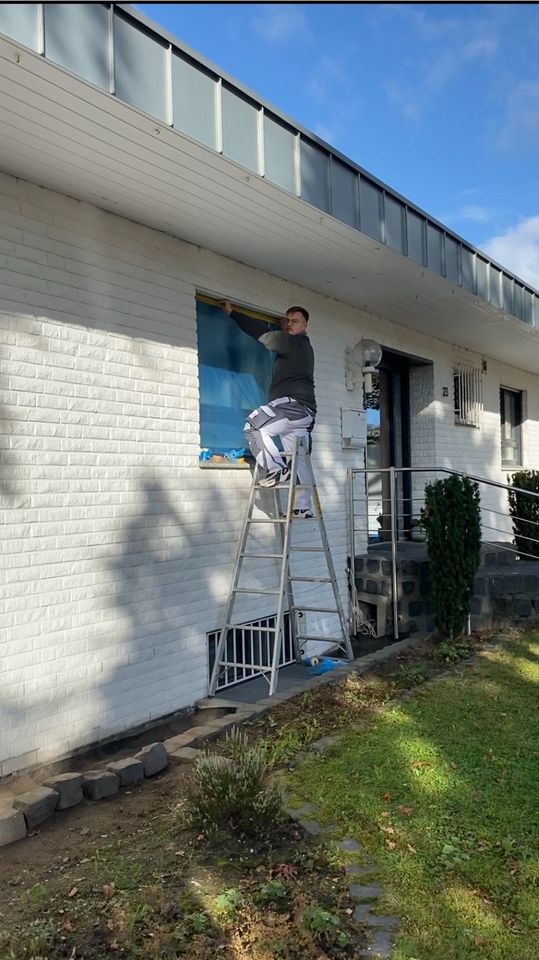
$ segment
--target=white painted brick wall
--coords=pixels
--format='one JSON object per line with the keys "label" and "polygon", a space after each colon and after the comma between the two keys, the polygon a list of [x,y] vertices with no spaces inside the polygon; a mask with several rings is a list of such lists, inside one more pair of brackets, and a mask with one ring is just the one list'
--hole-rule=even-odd
{"label": "white painted brick wall", "polygon": [[[211,291],[273,311],[304,302],[312,314],[311,335],[317,358],[316,377],[319,412],[313,457],[344,601],[347,542],[346,468],[360,463],[359,453],[340,450],[340,408],[360,404],[359,390],[349,394],[344,387],[344,348],[363,336],[374,337],[388,347],[433,359],[434,379],[423,424],[414,423],[415,465],[451,464],[500,478],[498,392],[500,382],[527,389],[530,418],[525,437],[526,465],[539,465],[539,394],[537,378],[489,362],[484,430],[473,432],[454,427],[451,402],[441,398],[457,356],[450,346],[358,311],[271,276],[41,188],[0,175],[0,463],[2,547],[0,561],[0,776],[65,755],[84,745],[190,705],[207,692],[206,633],[218,627],[249,483],[248,472],[200,470],[195,289]],[[242,621],[273,613],[272,607],[251,599],[238,610]],[[261,566],[252,575],[260,583]]]}

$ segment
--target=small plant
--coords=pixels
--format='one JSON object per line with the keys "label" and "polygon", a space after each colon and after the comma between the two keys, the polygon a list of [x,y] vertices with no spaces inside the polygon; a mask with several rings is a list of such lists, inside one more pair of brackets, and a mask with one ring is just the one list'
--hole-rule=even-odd
{"label": "small plant", "polygon": [[446,662],[455,662],[470,654],[471,648],[470,644],[464,642],[458,643],[454,643],[447,641],[442,641],[436,648],[433,653],[433,658],[439,660]]}
{"label": "small plant", "polygon": [[257,744],[250,746],[244,733],[237,731],[228,736],[225,744],[229,757],[206,754],[196,761],[186,806],[188,817],[192,825],[206,834],[222,831],[251,836],[271,833],[280,821],[282,805],[279,791],[267,783],[271,767],[268,761],[266,748]]}
{"label": "small plant", "polygon": [[396,683],[400,685],[415,685],[424,682],[427,678],[428,673],[426,667],[420,664],[409,664],[411,665],[401,666],[399,671],[395,676]]}
{"label": "small plant", "polygon": [[349,938],[345,931],[342,930],[339,917],[316,905],[311,905],[305,912],[303,918],[303,925],[314,937],[318,941],[323,945],[345,947],[349,942]]}
{"label": "small plant", "polygon": [[284,884],[278,879],[272,879],[263,885],[260,889],[259,896],[259,900],[262,905],[267,906],[274,905],[279,908],[285,907],[289,898],[288,892]]}
{"label": "small plant", "polygon": [[[526,559],[539,559],[539,497],[532,494],[539,494],[539,471],[519,471],[512,475],[511,484],[515,489],[508,491],[509,511],[513,521],[513,529],[515,544],[518,552]],[[530,491],[528,494],[519,491]]]}
{"label": "small plant", "polygon": [[197,934],[203,933],[207,930],[209,922],[207,917],[202,912],[195,912],[186,915],[183,919],[183,926],[190,932]]}
{"label": "small plant", "polygon": [[220,914],[231,915],[237,913],[243,901],[242,893],[234,888],[230,888],[222,894],[215,897],[214,902],[216,912]]}
{"label": "small plant", "polygon": [[468,478],[454,475],[427,485],[425,489],[425,507],[421,514],[422,523],[426,531],[431,584],[436,613],[436,624],[441,637],[453,641],[462,634],[470,608],[474,580],[480,561],[481,529],[479,489],[477,484]]}

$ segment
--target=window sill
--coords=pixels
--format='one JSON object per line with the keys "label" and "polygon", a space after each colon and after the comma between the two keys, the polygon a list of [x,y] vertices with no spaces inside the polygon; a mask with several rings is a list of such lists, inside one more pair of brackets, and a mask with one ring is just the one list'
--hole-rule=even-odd
{"label": "window sill", "polygon": [[216,462],[200,461],[198,465],[200,469],[207,470],[249,470],[249,463],[220,462]]}

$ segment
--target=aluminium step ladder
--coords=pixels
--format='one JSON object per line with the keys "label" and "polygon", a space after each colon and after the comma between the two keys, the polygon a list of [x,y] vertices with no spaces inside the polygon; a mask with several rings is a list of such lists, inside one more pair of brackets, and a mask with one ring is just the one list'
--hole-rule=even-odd
{"label": "aluminium step ladder", "polygon": [[[220,677],[231,668],[242,668],[251,671],[249,679],[262,674],[268,682],[270,696],[276,693],[280,659],[284,635],[284,617],[287,606],[289,611],[292,643],[296,661],[301,662],[306,644],[316,641],[323,643],[332,650],[339,650],[350,661],[353,657],[348,627],[340,596],[333,562],[310,457],[304,441],[298,440],[291,454],[283,454],[290,460],[291,472],[290,481],[271,488],[261,487],[259,466],[255,465],[248,502],[235,560],[233,576],[225,608],[224,618],[217,645],[209,690],[210,697],[215,695]],[[273,639],[273,650],[268,644],[268,663],[239,662],[235,650],[231,660],[227,653],[228,632],[241,625],[233,620],[234,603],[239,595],[274,596],[277,601],[277,610],[274,627],[263,628]],[[275,589],[239,586],[245,560],[271,560],[280,563],[279,586]],[[297,631],[296,613],[334,614],[338,620],[337,636],[314,635]],[[334,605],[295,605],[293,583],[331,584]],[[325,576],[297,576],[290,573],[290,555],[295,552],[307,555],[323,554],[327,572]],[[259,524],[274,525],[277,543],[276,552],[258,552],[248,548],[248,540]],[[292,524],[312,522],[317,524],[321,542],[320,546],[296,545],[292,543]],[[314,514],[312,520],[294,516],[295,494],[300,489],[310,491]],[[257,492],[262,489],[273,497],[273,516],[253,517]],[[297,481],[297,465],[300,457],[304,458],[309,480],[305,485]],[[282,488],[287,490],[286,511],[280,512],[279,492]],[[251,650],[254,659],[254,643]]]}

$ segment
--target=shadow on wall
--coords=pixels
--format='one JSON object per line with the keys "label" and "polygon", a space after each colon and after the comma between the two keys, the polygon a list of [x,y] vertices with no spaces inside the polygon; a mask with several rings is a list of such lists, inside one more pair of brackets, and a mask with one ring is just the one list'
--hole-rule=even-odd
{"label": "shadow on wall", "polygon": [[115,662],[100,685],[99,693],[102,703],[100,714],[105,730],[156,719],[177,709],[179,701],[189,704],[206,693],[207,673],[207,651],[201,622],[207,622],[208,612],[223,595],[216,578],[224,574],[215,545],[219,523],[226,515],[226,505],[222,494],[214,488],[208,492],[208,505],[201,517],[196,489],[180,514],[158,477],[147,475],[142,485],[143,504],[136,516],[132,517],[122,531],[121,552],[107,564],[113,593],[109,602],[115,612],[122,617],[122,636],[115,639],[115,652],[106,651]]}
{"label": "shadow on wall", "polygon": [[[208,618],[208,610],[222,599],[222,585],[215,576],[228,576],[230,568],[222,566],[213,542],[226,508],[222,494],[214,487],[208,495],[212,507],[201,517],[195,503],[188,504],[183,514],[177,511],[161,480],[149,474],[142,483],[143,506],[114,536],[121,543],[114,558],[110,559],[111,543],[105,545],[109,560],[104,560],[96,547],[96,568],[104,572],[104,581],[95,595],[95,607],[103,609],[103,620],[93,629],[89,623],[84,652],[73,653],[69,630],[56,645],[51,670],[41,681],[39,696],[17,699],[0,696],[0,730],[8,731],[10,743],[17,743],[17,756],[23,758],[17,769],[34,766],[37,761],[31,732],[40,718],[58,715],[57,740],[63,755],[74,750],[177,711],[179,701],[189,705],[206,692],[208,664],[204,633],[198,623]],[[56,673],[63,675],[70,688],[67,696],[57,683]],[[0,762],[8,758],[0,743]]]}

